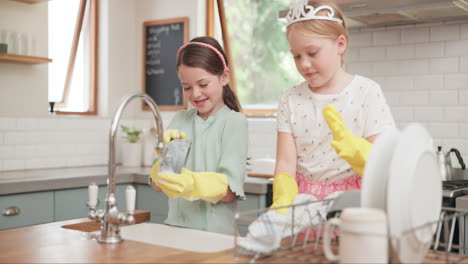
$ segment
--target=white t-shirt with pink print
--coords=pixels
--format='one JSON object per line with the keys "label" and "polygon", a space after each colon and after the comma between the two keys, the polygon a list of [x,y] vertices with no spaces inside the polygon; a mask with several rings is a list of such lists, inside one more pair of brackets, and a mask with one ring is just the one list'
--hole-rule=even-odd
{"label": "white t-shirt with pink print", "polygon": [[340,112],[347,128],[356,136],[366,138],[383,132],[387,129],[395,126],[393,117],[379,85],[375,82],[362,76],[355,75],[350,84],[338,94],[318,94],[311,91],[305,81],[298,85],[290,88],[282,95],[277,112],[277,126],[279,132],[291,133],[295,139],[297,152],[297,172],[310,180],[320,182],[330,182],[347,178],[355,174],[349,164],[337,154],[330,144],[334,138],[322,114],[322,109],[328,104],[334,105]]}

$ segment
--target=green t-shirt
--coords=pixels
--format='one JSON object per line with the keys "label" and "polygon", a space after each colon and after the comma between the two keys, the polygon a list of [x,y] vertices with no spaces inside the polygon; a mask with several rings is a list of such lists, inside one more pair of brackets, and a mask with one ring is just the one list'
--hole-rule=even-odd
{"label": "green t-shirt", "polygon": [[[227,177],[229,186],[238,198],[244,199],[244,181],[246,173],[246,161],[248,141],[247,118],[242,114],[225,106],[217,112],[215,116],[210,116],[206,121],[199,117],[196,110],[184,110],[176,113],[168,128],[185,132],[187,138],[193,142],[185,166],[186,168],[195,172],[215,172],[223,174]],[[233,223],[235,210],[237,206],[237,200],[227,203],[221,201],[215,204],[202,200],[189,201],[183,198],[169,199],[169,212],[165,224],[234,235]]]}

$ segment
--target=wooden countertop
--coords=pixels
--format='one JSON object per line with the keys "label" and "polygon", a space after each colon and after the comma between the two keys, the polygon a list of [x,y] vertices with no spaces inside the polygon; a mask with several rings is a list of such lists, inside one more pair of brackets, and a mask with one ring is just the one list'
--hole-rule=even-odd
{"label": "wooden countertop", "polygon": [[176,262],[199,263],[224,263],[229,262],[234,263],[232,251],[205,254],[185,251],[167,247],[153,245],[130,240],[126,240],[117,244],[101,244],[94,240],[88,239],[88,233],[61,227],[64,226],[76,225],[85,222],[90,222],[87,218],[78,219],[0,231],[0,263],[153,263],[158,262],[163,263]]}
{"label": "wooden countertop", "polygon": [[[102,244],[88,238],[88,233],[61,227],[66,226],[75,226],[90,220],[86,218],[71,220],[0,231],[0,263],[248,263],[251,258],[243,257],[235,258],[233,249],[214,253],[199,253],[127,240],[117,244]],[[294,263],[327,262],[322,256],[309,254],[305,255],[303,250],[279,252],[272,257],[261,259],[256,262],[262,263]],[[433,253],[430,253],[423,263],[446,263],[445,255],[435,258]],[[457,263],[468,263],[467,259],[460,260],[458,255],[450,254],[450,261],[457,261]],[[138,222],[146,220],[144,214]]]}

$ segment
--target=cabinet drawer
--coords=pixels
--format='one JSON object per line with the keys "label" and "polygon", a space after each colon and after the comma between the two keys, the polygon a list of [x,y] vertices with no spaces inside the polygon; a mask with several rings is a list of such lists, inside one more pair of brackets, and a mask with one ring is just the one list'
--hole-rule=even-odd
{"label": "cabinet drawer", "polygon": [[[0,196],[0,210],[2,210],[2,214],[0,217],[0,230],[45,223],[53,222],[54,218],[54,196],[53,192],[38,192],[36,193],[31,193],[8,195]],[[16,207],[20,210],[18,214],[7,216],[3,215],[3,210],[9,207]]]}
{"label": "cabinet drawer", "polygon": [[246,200],[240,201],[238,201],[239,209],[240,212],[251,210],[256,210],[265,208],[266,201],[266,197],[264,194],[260,195],[246,194]]}
{"label": "cabinet drawer", "polygon": [[[79,218],[87,217],[89,210],[87,206],[88,196],[88,190],[87,186],[82,188],[59,190],[55,191],[55,221],[61,221]],[[116,193],[119,211],[126,211],[125,190],[128,184],[120,184],[116,186]],[[105,200],[107,193],[107,185],[100,185],[99,188],[98,198],[98,202],[97,209],[103,209],[104,207]]]}
{"label": "cabinet drawer", "polygon": [[167,218],[168,212],[168,197],[162,192],[157,192],[153,190],[150,186],[141,184],[136,184],[137,200],[136,198],[137,203],[136,208],[140,210],[146,210],[151,212],[151,222],[156,223],[161,223]]}

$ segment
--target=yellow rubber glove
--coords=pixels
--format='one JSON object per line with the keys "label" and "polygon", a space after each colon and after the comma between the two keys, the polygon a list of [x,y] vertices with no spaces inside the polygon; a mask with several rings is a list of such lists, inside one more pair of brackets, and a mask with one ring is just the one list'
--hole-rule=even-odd
{"label": "yellow rubber glove", "polygon": [[358,175],[362,177],[368,154],[372,146],[370,142],[363,138],[355,136],[351,131],[347,129],[339,112],[333,105],[327,105],[322,111],[326,121],[333,134],[333,140],[331,143],[332,147],[336,150],[337,154],[347,161]]}
{"label": "yellow rubber glove", "polygon": [[[281,173],[274,176],[273,189],[273,203],[270,208],[272,208],[284,206],[288,206],[292,204],[295,198],[298,193],[298,186],[294,178],[290,174],[286,173]],[[286,214],[288,208],[282,208],[276,210],[277,213],[282,214]]]}
{"label": "yellow rubber glove", "polygon": [[185,139],[186,137],[185,133],[180,131],[176,129],[168,129],[163,132],[164,144],[166,144],[170,142],[171,140],[176,139]]}
{"label": "yellow rubber glove", "polygon": [[200,199],[215,203],[224,198],[227,192],[228,186],[227,177],[223,174],[212,172],[193,172],[185,168],[183,168],[180,174],[173,174],[159,173],[157,179],[157,184],[161,189],[169,190],[171,194],[166,193],[170,198],[181,197],[190,200],[195,200]]}
{"label": "yellow rubber glove", "polygon": [[158,160],[153,166],[150,172],[150,177],[152,182],[162,190],[168,197],[173,198],[178,197],[179,193],[178,192],[166,187],[159,184],[159,179],[158,174],[159,176],[159,170],[160,160]]}

